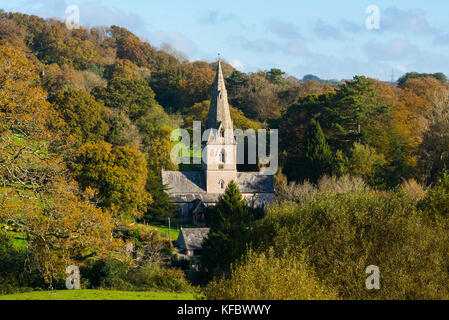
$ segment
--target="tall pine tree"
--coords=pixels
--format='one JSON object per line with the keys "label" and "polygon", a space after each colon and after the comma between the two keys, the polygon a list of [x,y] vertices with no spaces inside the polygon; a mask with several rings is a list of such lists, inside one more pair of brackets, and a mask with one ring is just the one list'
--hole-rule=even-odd
{"label": "tall pine tree", "polygon": [[230,264],[235,261],[245,253],[247,243],[248,243],[250,227],[252,220],[252,215],[246,202],[242,197],[241,193],[236,183],[233,180],[228,186],[224,194],[221,198],[216,206],[211,208],[207,214],[207,222],[210,228],[208,238],[203,242],[202,257],[202,267],[204,275],[210,280],[214,277],[220,277],[229,271]]}
{"label": "tall pine tree", "polygon": [[335,159],[320,125],[316,120],[312,120],[305,134],[302,149],[302,157],[296,170],[297,176],[301,180],[308,180],[315,182],[322,176],[326,174],[331,174],[333,171]]}

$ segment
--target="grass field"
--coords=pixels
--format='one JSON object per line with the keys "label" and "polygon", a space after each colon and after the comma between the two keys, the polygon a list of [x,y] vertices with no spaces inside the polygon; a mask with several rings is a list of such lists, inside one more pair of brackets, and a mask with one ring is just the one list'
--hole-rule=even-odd
{"label": "grass field", "polygon": [[0,300],[195,300],[194,294],[190,293],[155,292],[141,292],[98,290],[60,290],[56,291],[39,291],[5,295],[0,295]]}
{"label": "grass field", "polygon": [[[172,241],[176,240],[178,237],[180,232],[180,228],[181,226],[186,228],[195,227],[197,226],[186,224],[181,225],[177,224],[172,224],[170,231]],[[158,226],[154,225],[151,227],[153,227],[159,231],[162,235],[164,237],[168,239],[168,233],[169,235],[168,229],[168,225],[162,225]]]}

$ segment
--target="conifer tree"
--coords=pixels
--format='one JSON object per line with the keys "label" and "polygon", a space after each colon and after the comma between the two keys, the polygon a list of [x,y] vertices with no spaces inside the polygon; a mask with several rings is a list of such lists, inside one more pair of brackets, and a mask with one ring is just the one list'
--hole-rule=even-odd
{"label": "conifer tree", "polygon": [[252,219],[251,212],[236,183],[233,180],[228,186],[224,194],[219,201],[216,206],[210,209],[207,214],[207,220],[210,230],[208,237],[203,243],[202,258],[202,267],[206,278],[220,277],[229,271],[230,264],[244,254],[248,242],[250,226]]}
{"label": "conifer tree", "polygon": [[302,149],[302,158],[300,162],[300,166],[296,169],[301,181],[302,180],[308,179],[315,182],[323,175],[332,173],[334,165],[334,156],[327,142],[324,134],[318,121],[312,120],[305,134]]}

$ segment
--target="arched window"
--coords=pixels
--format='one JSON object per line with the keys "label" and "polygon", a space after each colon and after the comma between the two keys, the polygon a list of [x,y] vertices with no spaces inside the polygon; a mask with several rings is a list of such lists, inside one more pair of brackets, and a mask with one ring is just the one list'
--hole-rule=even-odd
{"label": "arched window", "polygon": [[225,151],[223,148],[220,153],[220,159],[222,163],[225,163],[226,161],[225,162],[226,158]]}
{"label": "arched window", "polygon": [[219,134],[220,137],[223,138],[224,138],[224,130],[225,129],[221,128]]}
{"label": "arched window", "polygon": [[225,182],[222,180],[220,180],[219,183],[220,188],[223,189],[225,188]]}

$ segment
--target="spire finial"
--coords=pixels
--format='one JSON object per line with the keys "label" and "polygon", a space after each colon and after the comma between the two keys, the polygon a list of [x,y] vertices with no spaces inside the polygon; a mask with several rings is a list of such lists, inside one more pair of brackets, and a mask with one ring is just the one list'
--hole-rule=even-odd
{"label": "spire finial", "polygon": [[221,60],[221,57],[219,52],[218,54],[218,62],[222,61]]}

